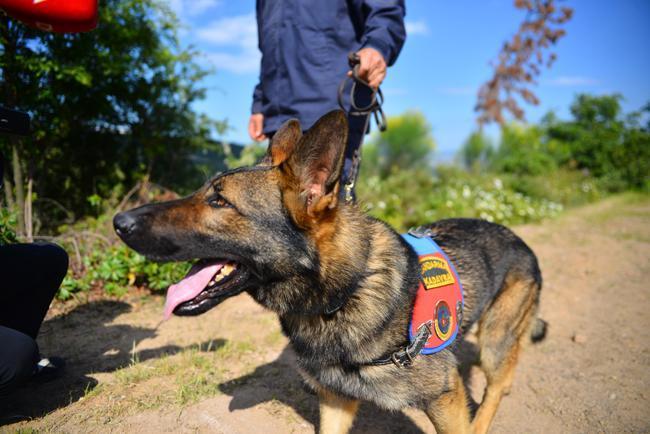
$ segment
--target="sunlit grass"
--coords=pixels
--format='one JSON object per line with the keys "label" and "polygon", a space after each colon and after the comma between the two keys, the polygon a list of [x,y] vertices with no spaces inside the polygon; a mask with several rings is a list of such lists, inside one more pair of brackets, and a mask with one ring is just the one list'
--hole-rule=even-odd
{"label": "sunlit grass", "polygon": [[247,363],[241,363],[254,349],[254,345],[248,341],[228,341],[221,345],[211,341],[205,348],[194,346],[171,355],[165,355],[155,359],[141,361],[137,352],[133,350],[129,365],[113,373],[113,381],[101,384],[92,389],[88,388],[84,395],[84,400],[97,400],[102,402],[101,411],[96,415],[102,423],[109,424],[118,417],[140,411],[160,408],[169,406],[190,404],[220,394],[219,385],[228,379],[229,367],[235,364],[242,367],[239,372],[246,373],[253,368]]}

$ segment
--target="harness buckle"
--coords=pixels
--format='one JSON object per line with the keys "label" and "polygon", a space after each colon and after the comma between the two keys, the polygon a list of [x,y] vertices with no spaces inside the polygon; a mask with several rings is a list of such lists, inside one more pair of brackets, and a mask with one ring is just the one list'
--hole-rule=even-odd
{"label": "harness buckle", "polygon": [[414,358],[418,356],[420,352],[428,340],[432,333],[432,320],[429,320],[421,325],[418,329],[412,343],[401,351],[392,353],[391,360],[397,367],[408,367],[412,366],[414,362]]}
{"label": "harness buckle", "polygon": [[430,238],[434,235],[432,230],[423,226],[419,226],[417,227],[409,228],[408,233],[411,235],[417,238]]}
{"label": "harness buckle", "polygon": [[354,182],[350,182],[346,184],[345,184],[344,188],[345,196],[345,202],[348,203],[352,203],[354,199],[352,192],[355,184]]}
{"label": "harness buckle", "polygon": [[458,328],[460,331],[460,325],[462,324],[463,316],[463,303],[460,301],[458,301],[456,305],[456,314],[457,318]]}
{"label": "harness buckle", "polygon": [[394,352],[391,356],[391,360],[397,367],[402,368],[407,368],[413,365],[413,359],[408,350],[405,350],[404,353],[406,357],[406,359],[401,359],[403,358],[398,357],[398,352]]}

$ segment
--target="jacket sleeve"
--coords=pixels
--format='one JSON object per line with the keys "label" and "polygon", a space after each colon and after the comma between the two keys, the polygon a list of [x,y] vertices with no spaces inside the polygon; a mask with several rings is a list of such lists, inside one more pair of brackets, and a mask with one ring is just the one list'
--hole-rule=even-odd
{"label": "jacket sleeve", "polygon": [[263,94],[261,82],[255,86],[253,94],[253,101],[251,109],[251,113],[253,114],[262,112],[262,100]]}
{"label": "jacket sleeve", "polygon": [[[251,114],[261,113],[262,109],[262,100],[263,94],[262,85],[262,81],[261,60],[260,63],[260,76],[258,84],[255,86],[253,94],[253,101],[251,109]],[[261,51],[263,34],[262,33],[261,18],[262,20],[261,9],[262,11],[264,0],[256,0],[256,17],[258,40],[258,49]]]}
{"label": "jacket sleeve", "polygon": [[383,56],[389,66],[393,65],[399,54],[406,38],[405,23],[404,25],[405,7],[404,0],[364,0],[362,7],[365,18],[365,22],[364,31],[362,39],[362,47],[371,47],[377,49]]}

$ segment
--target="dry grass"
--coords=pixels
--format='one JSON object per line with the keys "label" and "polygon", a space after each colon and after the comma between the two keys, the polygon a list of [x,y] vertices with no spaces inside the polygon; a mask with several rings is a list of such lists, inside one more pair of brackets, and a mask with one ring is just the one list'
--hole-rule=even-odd
{"label": "dry grass", "polygon": [[[199,401],[205,398],[220,394],[219,385],[237,375],[252,371],[250,364],[245,363],[247,355],[253,351],[253,344],[248,341],[228,341],[220,346],[211,342],[204,349],[198,346],[187,349],[173,355],[169,355],[143,362],[139,361],[137,352],[133,353],[130,365],[114,372],[112,381],[103,383],[92,389],[87,389],[83,398],[88,406],[95,407],[93,418],[109,425],[114,420],[140,411],[175,406],[181,406]],[[236,373],[227,368],[236,364],[238,368]],[[56,430],[54,426],[47,428]]]}

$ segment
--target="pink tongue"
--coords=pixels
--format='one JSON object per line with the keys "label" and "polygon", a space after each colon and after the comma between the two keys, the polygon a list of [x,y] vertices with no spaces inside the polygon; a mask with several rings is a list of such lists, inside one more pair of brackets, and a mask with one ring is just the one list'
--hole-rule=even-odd
{"label": "pink tongue", "polygon": [[216,262],[208,264],[195,264],[184,278],[179,282],[170,286],[168,289],[164,311],[164,320],[168,320],[174,310],[179,304],[192,299],[201,293],[206,287],[210,281],[223,266],[226,262]]}

